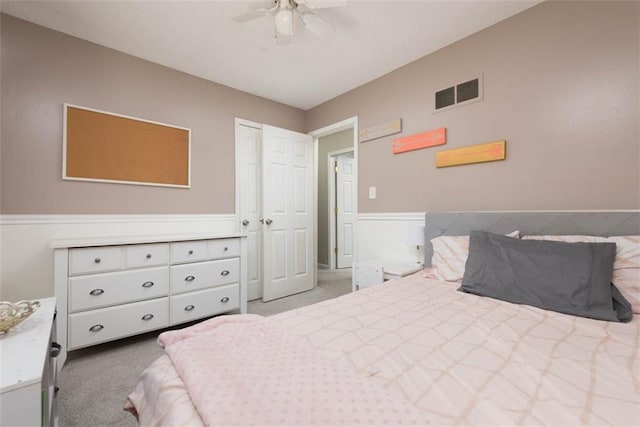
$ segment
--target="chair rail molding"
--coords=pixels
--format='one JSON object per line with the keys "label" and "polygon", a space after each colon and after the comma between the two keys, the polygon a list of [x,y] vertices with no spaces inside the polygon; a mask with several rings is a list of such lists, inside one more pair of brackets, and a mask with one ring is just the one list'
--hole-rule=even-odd
{"label": "chair rail molding", "polygon": [[85,238],[133,237],[158,235],[200,233],[227,233],[236,232],[236,214],[129,214],[125,215],[91,214],[58,215],[54,214],[32,215],[22,215],[6,214],[0,216],[0,293],[0,300],[22,300],[54,295],[53,278],[53,252],[49,246],[53,240]]}
{"label": "chair rail molding", "polygon": [[424,221],[425,212],[394,212],[390,213],[358,213],[358,221]]}
{"label": "chair rail molding", "polygon": [[0,225],[17,225],[40,224],[75,224],[98,223],[119,223],[142,222],[190,222],[195,221],[199,222],[216,221],[231,221],[235,220],[235,214],[113,214],[34,214],[4,214],[0,216]]}

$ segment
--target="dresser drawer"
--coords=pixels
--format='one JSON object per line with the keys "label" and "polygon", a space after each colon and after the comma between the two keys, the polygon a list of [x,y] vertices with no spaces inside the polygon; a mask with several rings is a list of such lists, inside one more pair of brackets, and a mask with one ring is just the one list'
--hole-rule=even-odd
{"label": "dresser drawer", "polygon": [[240,255],[240,240],[237,238],[232,238],[228,239],[220,239],[212,240],[208,241],[208,259],[215,259],[231,257],[236,257]]}
{"label": "dresser drawer", "polygon": [[69,312],[75,312],[118,304],[166,296],[169,291],[169,266],[129,271],[99,274],[77,277],[69,278]]}
{"label": "dresser drawer", "polygon": [[69,275],[75,275],[117,270],[122,269],[124,265],[123,251],[121,246],[107,246],[105,247],[75,248],[69,250]]}
{"label": "dresser drawer", "polygon": [[200,261],[207,259],[207,241],[202,240],[200,241],[176,242],[171,244],[171,263],[184,263]]}
{"label": "dresser drawer", "polygon": [[168,297],[140,302],[69,315],[68,345],[70,350],[92,345],[168,326],[169,322]]}
{"label": "dresser drawer", "polygon": [[238,282],[239,280],[240,265],[239,258],[231,258],[220,260],[174,266],[171,267],[171,293],[175,294]]}
{"label": "dresser drawer", "polygon": [[193,292],[170,297],[170,323],[173,325],[186,322],[236,309],[239,307],[239,284],[227,285],[201,291]]}
{"label": "dresser drawer", "polygon": [[159,243],[157,244],[129,245],[124,248],[125,252],[125,263],[127,268],[134,268],[156,266],[161,265],[165,265],[169,263],[169,243]]}

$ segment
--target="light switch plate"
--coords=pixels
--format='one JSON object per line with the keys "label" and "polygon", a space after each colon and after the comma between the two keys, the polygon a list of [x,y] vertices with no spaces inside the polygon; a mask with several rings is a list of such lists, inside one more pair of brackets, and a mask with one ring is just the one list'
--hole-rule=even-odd
{"label": "light switch plate", "polygon": [[376,199],[376,187],[369,187],[369,199]]}

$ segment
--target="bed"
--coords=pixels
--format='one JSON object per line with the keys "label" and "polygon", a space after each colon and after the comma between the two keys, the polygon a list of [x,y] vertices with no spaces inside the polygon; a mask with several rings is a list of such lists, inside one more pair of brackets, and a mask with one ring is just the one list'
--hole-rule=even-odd
{"label": "bed", "polygon": [[[640,212],[496,212],[492,213],[427,213],[425,220],[425,271],[320,303],[265,318],[250,315],[217,317],[183,330],[165,333],[159,339],[167,352],[142,373],[137,387],[127,398],[126,409],[135,414],[142,425],[278,425],[638,425],[640,418],[640,314],[624,322],[596,320],[458,291],[461,281],[443,279],[431,262],[442,252],[429,242],[442,236],[472,236],[468,261],[472,259],[478,229],[504,240],[501,235],[519,231],[520,236],[546,236],[566,236],[572,244],[578,236],[640,236]],[[625,264],[618,288],[637,311],[640,265]],[[589,237],[588,241],[605,242],[605,238]],[[593,243],[600,249],[608,244]]]}

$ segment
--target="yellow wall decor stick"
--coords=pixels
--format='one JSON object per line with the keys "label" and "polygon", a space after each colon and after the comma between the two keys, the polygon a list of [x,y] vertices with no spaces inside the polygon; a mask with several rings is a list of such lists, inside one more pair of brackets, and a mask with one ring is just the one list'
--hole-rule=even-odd
{"label": "yellow wall decor stick", "polygon": [[460,165],[477,163],[504,160],[506,157],[506,140],[494,142],[441,151],[436,153],[435,161],[438,168]]}

